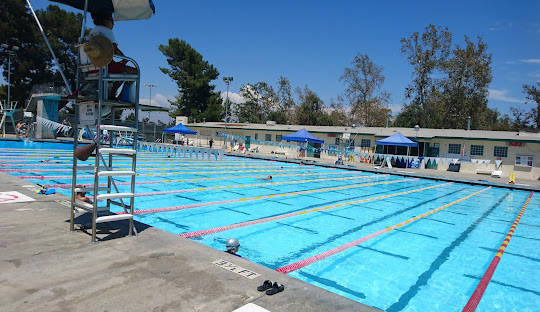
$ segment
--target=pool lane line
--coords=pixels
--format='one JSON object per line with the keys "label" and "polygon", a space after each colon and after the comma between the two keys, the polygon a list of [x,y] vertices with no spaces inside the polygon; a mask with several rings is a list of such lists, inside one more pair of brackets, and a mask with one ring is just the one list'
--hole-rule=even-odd
{"label": "pool lane line", "polygon": [[[185,179],[173,180],[145,181],[138,181],[134,184],[153,184],[187,182],[219,180],[243,179],[250,178],[265,178],[267,175],[261,174],[262,175],[243,176],[239,176],[208,178]],[[382,174],[380,175],[359,175],[351,177],[337,178],[317,179],[309,180],[305,180],[305,182],[313,181],[330,180],[358,179],[362,179],[371,177],[375,178],[386,177],[390,176],[390,174]],[[272,177],[281,177],[300,176],[319,175],[322,173],[293,173],[289,174],[276,174]],[[71,184],[44,184],[44,187],[71,188]],[[116,185],[131,185],[131,182],[116,182]],[[106,186],[108,183],[100,183],[99,186]],[[337,174],[334,172],[326,172],[323,174]],[[196,189],[189,189],[192,190],[198,190]],[[145,194],[144,192],[139,194]]]}
{"label": "pool lane line", "polygon": [[512,237],[516,228],[520,221],[522,216],[534,193],[534,191],[532,191],[510,229],[508,232],[506,237],[480,281],[467,303],[462,311],[465,312],[471,312],[475,311],[482,298],[485,291],[490,282],[493,275],[500,261],[502,256]]}
{"label": "pool lane line", "polygon": [[234,185],[217,186],[211,187],[206,187],[186,189],[177,190],[159,191],[150,192],[142,193],[137,193],[134,195],[135,197],[171,194],[190,192],[206,191],[213,190],[217,190],[235,188],[240,188],[262,186],[280,185],[287,184],[297,184],[314,182],[329,181],[345,180],[358,179],[362,179],[367,178],[373,176],[363,176],[351,177],[329,178],[316,179],[304,180],[282,181],[269,182],[263,183],[257,183]]}
{"label": "pool lane line", "polygon": [[[15,172],[19,173],[44,172],[64,172],[73,171],[73,168],[66,168],[64,169],[0,169],[0,172]],[[175,168],[168,168],[170,167],[162,168],[157,168],[153,167],[143,168],[138,167],[136,171],[156,171],[175,170]],[[263,167],[271,169],[278,169],[279,166],[271,165],[265,165],[261,166],[257,164],[252,165],[243,166],[238,169],[251,168],[259,168]],[[199,169],[203,168],[207,169],[209,166],[199,165],[197,166],[193,166],[185,168],[176,168],[179,169]],[[232,166],[224,166],[220,164],[220,166],[212,166],[213,169],[229,168]],[[78,170],[81,171],[93,171],[93,169],[89,169],[87,170]],[[123,169],[123,167],[119,167],[119,169]],[[128,166],[124,166],[127,168]]]}
{"label": "pool lane line", "polygon": [[467,196],[420,215],[396,224],[348,243],[324,252],[296,262],[276,269],[276,271],[286,274],[295,271],[313,263],[319,261],[357,245],[380,235],[409,224],[430,215],[435,213],[469,198],[492,188],[491,186]]}
{"label": "pool lane line", "polygon": [[[202,172],[176,172],[172,173],[150,174],[136,174],[136,176],[152,176],[156,175],[159,176],[185,174],[204,174],[211,173],[215,174],[236,173],[261,172],[283,172],[283,170],[247,170],[245,171],[236,171]],[[357,173],[358,175],[366,173],[361,171],[330,171],[325,172],[318,172],[297,174],[293,173],[287,174],[274,174],[273,176],[315,175],[336,174],[352,174]],[[195,181],[227,179],[236,178],[259,177],[266,177],[267,175],[248,176],[228,177],[207,178],[193,179],[167,180],[163,180],[163,182],[172,182]],[[71,179],[73,175],[64,175],[62,176],[16,176],[17,178],[24,179],[36,179],[40,180],[53,179]],[[140,181],[135,184],[144,184],[159,183],[162,181]],[[78,175],[77,178],[93,178],[95,175]],[[305,169],[293,168],[286,171],[299,171]],[[64,184],[58,184],[60,188]],[[66,184],[69,188],[72,184]],[[390,174],[383,174],[383,176],[387,176]]]}
{"label": "pool lane line", "polygon": [[[195,208],[206,206],[214,205],[237,202],[242,202],[262,199],[271,198],[277,198],[281,197],[292,196],[315,193],[324,192],[347,189],[364,187],[378,185],[398,183],[401,182],[417,181],[420,179],[416,178],[414,179],[407,179],[391,181],[380,182],[376,182],[354,185],[343,186],[337,187],[316,189],[304,191],[299,191],[286,193],[267,195],[252,197],[219,201],[184,205],[149,209],[135,210],[133,214],[144,214],[160,212],[172,211]],[[117,214],[123,214],[126,212],[120,212]]]}
{"label": "pool lane line", "polygon": [[[280,166],[273,163],[267,164],[261,161],[238,162],[232,161],[219,161],[197,160],[186,162],[175,161],[175,159],[171,160],[158,161],[149,159],[150,160],[141,160],[137,159],[137,162],[145,165],[148,163],[159,165],[169,165],[173,164],[177,167],[183,168],[192,166],[195,164],[199,165],[208,164],[212,164],[221,165],[225,164],[241,166],[251,166],[255,165],[265,167],[275,167]],[[34,164],[38,164],[35,160],[13,159],[0,159],[0,166],[26,166]],[[45,157],[34,157],[42,159],[46,158],[50,159],[50,162],[44,162],[40,160],[39,164],[56,165],[72,165],[72,157]],[[119,160],[114,163],[128,165],[130,162],[126,160]],[[286,166],[290,168],[294,166]]]}
{"label": "pool lane line", "polygon": [[468,221],[469,226],[462,232],[446,247],[433,259],[428,269],[418,275],[416,283],[410,286],[407,291],[403,292],[397,301],[386,308],[386,311],[402,311],[423,287],[427,285],[432,277],[445,263],[451,259],[451,253],[465,241],[473,231],[482,225],[482,222],[488,218],[490,214],[500,208],[502,203],[506,200],[510,193],[507,192],[495,203],[485,211],[474,221]]}
{"label": "pool lane line", "polygon": [[321,211],[344,206],[357,204],[384,199],[397,196],[418,192],[426,190],[451,184],[454,182],[449,182],[443,184],[435,185],[408,191],[385,195],[364,199],[358,200],[337,204],[322,207],[291,213],[260,219],[239,223],[225,226],[202,230],[179,234],[178,235],[183,237],[190,238],[221,232],[233,229],[267,222],[286,218],[314,212]]}

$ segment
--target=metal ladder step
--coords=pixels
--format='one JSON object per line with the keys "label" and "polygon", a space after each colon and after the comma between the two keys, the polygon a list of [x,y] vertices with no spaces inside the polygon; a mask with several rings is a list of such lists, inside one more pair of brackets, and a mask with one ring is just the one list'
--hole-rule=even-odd
{"label": "metal ladder step", "polygon": [[100,128],[101,130],[116,131],[122,131],[133,132],[137,132],[137,129],[130,127],[123,126],[109,125],[101,125]]}
{"label": "metal ladder step", "polygon": [[[75,207],[79,209],[81,209],[88,212],[92,212],[93,210],[93,205],[85,202],[79,201],[77,200],[74,204]],[[103,207],[97,207],[97,211],[100,212],[104,211],[108,211],[109,209],[109,208],[105,206]],[[76,210],[76,212],[80,212],[78,211]]]}
{"label": "metal ladder step", "polygon": [[105,153],[110,154],[124,154],[133,155],[137,153],[137,151],[133,149],[109,148],[100,148],[99,151],[100,153],[105,154]]}
{"label": "metal ladder step", "polygon": [[[77,171],[94,171],[95,167],[94,165],[85,165],[81,166],[77,166]],[[101,166],[100,165],[99,170],[106,170],[106,167]]]}
{"label": "metal ladder step", "polygon": [[[94,191],[94,187],[92,186],[87,186],[89,187],[75,188],[75,193],[82,192],[92,192]],[[109,188],[107,187],[98,187],[98,191],[109,191]]]}
{"label": "metal ladder step", "polygon": [[133,217],[133,215],[129,214],[117,214],[115,215],[103,216],[96,218],[96,223],[110,222],[120,220],[132,219]]}
{"label": "metal ladder step", "polygon": [[104,194],[100,194],[95,198],[99,201],[110,199],[127,198],[132,198],[134,197],[134,193],[108,193]]}
{"label": "metal ladder step", "polygon": [[98,176],[102,177],[111,176],[132,176],[136,174],[134,171],[120,170],[118,171],[102,171],[98,172]]}

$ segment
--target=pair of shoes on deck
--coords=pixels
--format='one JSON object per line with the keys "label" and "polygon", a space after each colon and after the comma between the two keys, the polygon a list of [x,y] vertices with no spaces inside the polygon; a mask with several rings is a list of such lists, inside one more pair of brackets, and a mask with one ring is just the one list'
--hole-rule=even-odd
{"label": "pair of shoes on deck", "polygon": [[273,295],[283,291],[284,290],[284,286],[283,285],[276,282],[273,282],[269,280],[265,280],[262,285],[257,287],[257,290],[262,292],[266,290],[266,294],[269,295]]}

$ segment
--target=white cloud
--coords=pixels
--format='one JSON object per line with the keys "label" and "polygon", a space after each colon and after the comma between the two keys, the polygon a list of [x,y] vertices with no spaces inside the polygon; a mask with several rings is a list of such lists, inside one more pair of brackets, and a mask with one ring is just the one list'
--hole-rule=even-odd
{"label": "white cloud", "polygon": [[388,108],[392,110],[391,111],[393,115],[396,115],[402,111],[403,105],[399,104],[390,104],[389,103]]}
{"label": "white cloud", "polygon": [[506,90],[501,90],[489,89],[489,99],[491,100],[507,102],[516,103],[523,103],[525,99],[521,99],[513,97],[507,95],[508,91]]}
{"label": "white cloud", "polygon": [[[152,106],[158,106],[167,108],[171,107],[171,104],[167,101],[169,100],[173,100],[173,97],[168,97],[160,93],[158,93],[152,95]],[[139,102],[142,104],[150,105],[150,99],[148,98],[141,98]]]}
{"label": "white cloud", "polygon": [[[245,99],[239,94],[231,92],[228,93],[230,94],[228,94],[230,102],[237,104],[245,102]],[[221,98],[225,100],[227,96],[227,92],[222,92],[221,94]]]}
{"label": "white cloud", "polygon": [[520,61],[524,63],[536,64],[540,64],[540,59],[521,59]]}
{"label": "white cloud", "polygon": [[512,26],[513,26],[512,22],[509,22],[503,21],[501,22],[494,23],[496,24],[487,28],[490,31],[500,31],[511,30]]}

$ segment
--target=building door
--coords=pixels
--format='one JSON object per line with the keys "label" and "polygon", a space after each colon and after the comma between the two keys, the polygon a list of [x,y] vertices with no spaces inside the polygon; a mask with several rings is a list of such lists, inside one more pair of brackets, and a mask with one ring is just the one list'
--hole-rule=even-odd
{"label": "building door", "polygon": [[250,136],[246,136],[245,143],[245,148],[249,150],[250,148]]}

